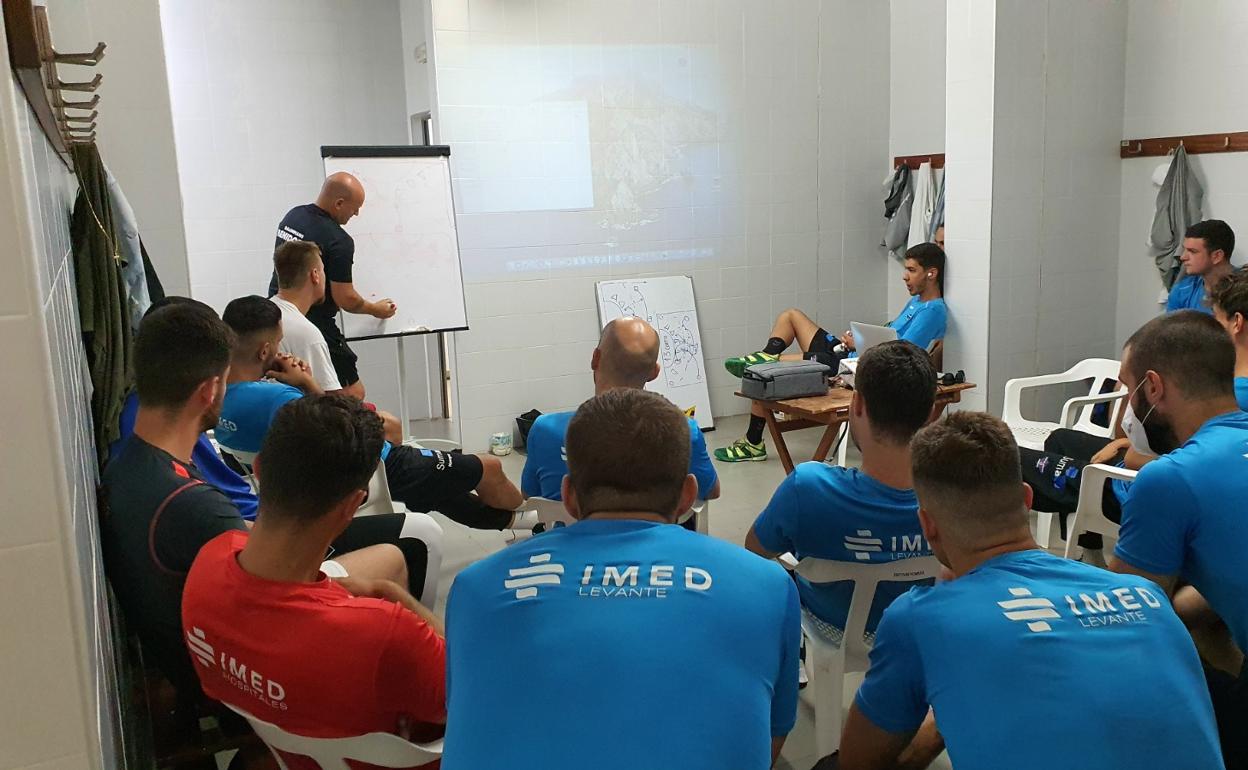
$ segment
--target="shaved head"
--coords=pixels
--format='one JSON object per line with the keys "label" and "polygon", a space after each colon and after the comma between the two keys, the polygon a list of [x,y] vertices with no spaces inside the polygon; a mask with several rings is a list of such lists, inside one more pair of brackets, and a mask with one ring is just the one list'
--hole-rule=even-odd
{"label": "shaved head", "polygon": [[599,344],[594,355],[593,366],[598,384],[607,387],[625,387],[640,388],[657,376],[660,339],[653,327],[643,319],[631,316],[625,316],[608,323],[603,329]]}
{"label": "shaved head", "polygon": [[362,183],[352,174],[345,172],[336,172],[326,178],[316,201],[316,205],[331,215],[339,225],[343,225],[358,213],[365,200],[365,193]]}

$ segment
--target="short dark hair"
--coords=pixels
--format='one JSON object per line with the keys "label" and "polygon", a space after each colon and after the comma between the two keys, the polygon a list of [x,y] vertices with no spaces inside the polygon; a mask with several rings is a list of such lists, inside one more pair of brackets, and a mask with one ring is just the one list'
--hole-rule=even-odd
{"label": "short dark hair", "polygon": [[140,403],[145,407],[170,408],[183,406],[202,383],[214,377],[223,376],[229,364],[234,335],[212,309],[189,303],[168,303],[142,318],[135,343],[134,356],[135,381]]}
{"label": "short dark hair", "polygon": [[279,288],[284,289],[300,288],[305,283],[308,272],[317,258],[321,255],[319,246],[313,242],[298,239],[283,242],[275,251],[273,260]]}
{"label": "short dark hair", "polygon": [[144,313],[144,318],[156,311],[164,307],[172,305],[179,305],[196,308],[202,311],[207,312],[213,316],[218,317],[216,311],[209,305],[201,301],[188,297],[176,295],[167,295],[152,303]]}
{"label": "short dark hair", "polygon": [[228,303],[222,317],[224,321],[240,339],[246,339],[258,333],[266,333],[278,327],[282,317],[280,308],[268,299],[253,294],[234,299]]}
{"label": "short dark hair", "polygon": [[865,352],[859,360],[854,380],[855,387],[864,401],[868,419],[873,429],[883,438],[895,444],[906,444],[931,417],[937,386],[935,369],[928,354],[912,343],[900,339],[876,345]]}
{"label": "short dark hair", "polygon": [[635,388],[614,388],[583,403],[569,424],[565,441],[571,486],[575,491],[582,515],[605,512],[651,512],[667,515],[673,513],[678,505],[684,481],[689,472],[690,438],[688,420],[682,412],[661,395]]}
{"label": "short dark hair", "polygon": [[905,259],[912,259],[925,269],[936,269],[938,286],[943,294],[945,273],[946,257],[944,250],[934,242],[924,242],[909,248],[905,253]]}
{"label": "short dark hair", "polygon": [[1236,355],[1233,342],[1222,326],[1209,314],[1195,310],[1181,310],[1152,319],[1133,334],[1124,346],[1131,371],[1138,383],[1149,369],[1173,381],[1185,396],[1192,399],[1206,399],[1233,394]]}
{"label": "short dark hair", "polygon": [[921,429],[911,442],[911,465],[915,488],[923,508],[951,516],[953,526],[963,532],[988,531],[1008,528],[1026,519],[1019,454],[1012,432],[1004,422],[986,413],[964,411],[953,413]]}
{"label": "short dark hair", "polygon": [[1194,224],[1188,227],[1184,234],[1184,238],[1198,238],[1203,239],[1207,250],[1211,253],[1218,250],[1222,250],[1227,260],[1231,258],[1235,245],[1235,236],[1231,227],[1224,220],[1209,219]]}
{"label": "short dark hair", "polygon": [[1210,303],[1220,309],[1228,316],[1239,314],[1248,320],[1248,268],[1241,268],[1222,278],[1213,289],[1210,295]]}
{"label": "short dark hair", "polygon": [[366,488],[380,460],[384,432],[381,418],[356,399],[340,395],[311,395],[289,402],[279,409],[267,432],[259,454],[258,473],[260,488],[261,515],[311,521],[321,517],[353,491]]}

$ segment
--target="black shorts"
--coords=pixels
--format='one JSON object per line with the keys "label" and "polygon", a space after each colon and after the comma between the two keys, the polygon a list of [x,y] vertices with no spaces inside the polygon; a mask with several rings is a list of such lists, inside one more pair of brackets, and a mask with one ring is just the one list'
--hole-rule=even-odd
{"label": "black shorts", "polygon": [[408,446],[394,446],[385,460],[388,484],[392,498],[402,503],[411,511],[422,512],[436,511],[465,526],[478,529],[502,530],[511,524],[515,512],[488,506],[473,492],[483,478],[484,468],[481,459],[475,455],[416,448]]}
{"label": "black shorts", "polygon": [[834,336],[829,340],[830,336],[826,329],[820,327],[812,338],[809,347],[804,353],[803,358],[807,360],[812,360],[829,366],[832,370],[832,374],[836,374],[840,361],[847,357],[847,353],[834,351],[839,342]]}
{"label": "black shorts", "polygon": [[829,339],[829,332],[820,326],[810,342],[809,347],[805,352],[807,357],[817,354],[830,353],[838,342]]}
{"label": "black shorts", "polygon": [[340,385],[345,388],[355,384],[360,380],[357,366],[358,356],[349,346],[345,337],[335,323],[325,327],[318,325],[326,341],[330,358]]}
{"label": "black shorts", "polygon": [[474,455],[397,445],[392,447],[385,461],[387,480],[393,498],[403,503],[410,511],[424,512],[437,509],[448,500],[472,492],[480,482],[483,474],[482,461]]}

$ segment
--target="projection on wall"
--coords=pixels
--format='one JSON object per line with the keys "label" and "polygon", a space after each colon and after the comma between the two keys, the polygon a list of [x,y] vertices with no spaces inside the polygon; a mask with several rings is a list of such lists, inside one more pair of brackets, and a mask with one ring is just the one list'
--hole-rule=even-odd
{"label": "projection on wall", "polygon": [[[663,209],[690,205],[694,185],[709,186],[720,171],[719,116],[715,105],[714,46],[638,45],[615,51],[597,46],[549,45],[538,47],[498,46],[492,57],[476,47],[473,68],[439,68],[442,139],[452,144],[452,168],[459,215],[509,214],[508,229],[539,233],[543,227],[561,226],[544,217],[551,212],[593,213],[577,219],[575,242],[587,244],[584,255],[501,259],[492,264],[467,259],[464,273],[515,273],[572,267],[712,258],[713,248],[691,246],[694,226],[673,225]],[[696,59],[706,84],[693,99],[691,71]],[[592,66],[578,65],[593,56]]]}

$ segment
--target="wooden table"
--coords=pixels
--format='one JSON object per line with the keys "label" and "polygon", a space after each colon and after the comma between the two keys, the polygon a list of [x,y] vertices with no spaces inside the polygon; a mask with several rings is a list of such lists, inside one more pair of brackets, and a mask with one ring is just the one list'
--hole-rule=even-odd
{"label": "wooden table", "polygon": [[[792,473],[794,464],[783,437],[784,432],[820,426],[825,426],[824,433],[811,460],[820,461],[825,460],[842,424],[847,423],[852,391],[839,386],[830,388],[826,395],[776,401],[757,399],[749,399],[764,409],[766,423],[776,449],[786,473]],[[976,387],[971,382],[938,387],[932,418],[938,417],[950,403],[961,402],[961,392]],[[776,412],[788,415],[787,419],[777,419]],[[747,398],[741,392],[735,394]]]}

